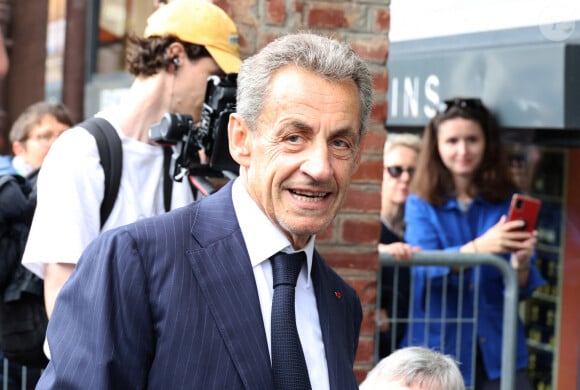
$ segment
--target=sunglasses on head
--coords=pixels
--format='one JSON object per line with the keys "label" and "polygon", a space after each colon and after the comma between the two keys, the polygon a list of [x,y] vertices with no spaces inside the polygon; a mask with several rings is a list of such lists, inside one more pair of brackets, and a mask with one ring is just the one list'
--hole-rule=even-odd
{"label": "sunglasses on head", "polygon": [[385,169],[392,178],[400,178],[404,171],[408,173],[410,177],[412,177],[415,171],[415,167],[409,167],[405,168],[401,166],[395,165],[396,166],[391,166],[385,167]]}
{"label": "sunglasses on head", "polygon": [[478,98],[455,98],[453,99],[448,99],[439,104],[438,109],[438,113],[445,113],[451,109],[451,108],[456,107],[467,110],[478,111],[482,109],[483,105],[482,101]]}

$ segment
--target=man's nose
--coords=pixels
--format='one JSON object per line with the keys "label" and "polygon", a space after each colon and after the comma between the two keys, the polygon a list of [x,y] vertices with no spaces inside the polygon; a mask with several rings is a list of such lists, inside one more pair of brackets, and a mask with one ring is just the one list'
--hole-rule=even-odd
{"label": "man's nose", "polygon": [[330,160],[331,155],[327,145],[313,145],[308,152],[301,167],[302,171],[314,179],[319,180],[326,179],[331,174],[332,170]]}

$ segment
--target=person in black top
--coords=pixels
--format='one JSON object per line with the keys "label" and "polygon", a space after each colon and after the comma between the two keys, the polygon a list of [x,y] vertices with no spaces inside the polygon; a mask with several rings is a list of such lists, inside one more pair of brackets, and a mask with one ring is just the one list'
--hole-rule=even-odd
{"label": "person in black top", "polygon": [[[403,241],[404,229],[404,208],[421,143],[421,139],[417,135],[408,133],[389,134],[385,143],[383,157],[384,168],[381,195],[381,227],[379,251],[384,251],[399,260],[410,260],[412,253],[419,248],[413,248]],[[381,328],[379,344],[379,358],[385,357],[396,349],[405,332],[405,324],[397,321],[406,318],[408,312],[410,280],[408,267],[390,267],[384,266],[381,270]],[[397,287],[393,285],[397,278]]]}

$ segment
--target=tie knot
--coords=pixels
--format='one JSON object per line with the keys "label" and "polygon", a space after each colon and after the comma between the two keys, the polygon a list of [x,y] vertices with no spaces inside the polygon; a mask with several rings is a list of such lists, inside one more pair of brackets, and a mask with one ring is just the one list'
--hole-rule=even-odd
{"label": "tie knot", "polygon": [[297,279],[301,268],[306,259],[306,254],[302,251],[290,254],[279,252],[272,256],[270,260],[272,265],[273,281],[273,287],[283,284],[287,285],[296,286]]}

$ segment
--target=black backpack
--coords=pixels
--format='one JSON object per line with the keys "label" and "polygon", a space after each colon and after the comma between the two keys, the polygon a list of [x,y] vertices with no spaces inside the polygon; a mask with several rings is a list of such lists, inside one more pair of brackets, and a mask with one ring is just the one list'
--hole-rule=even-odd
{"label": "black backpack", "polygon": [[[44,304],[43,281],[23,266],[20,261],[23,254],[36,204],[35,178],[26,178],[16,175],[2,175],[0,181],[0,348],[9,361],[31,367],[44,368],[48,362],[43,350],[43,346],[48,321]],[[100,212],[101,228],[109,215],[117,197],[122,170],[122,151],[121,142],[114,128],[102,118],[91,118],[78,125],[85,128],[95,137],[105,176],[105,192]]]}

